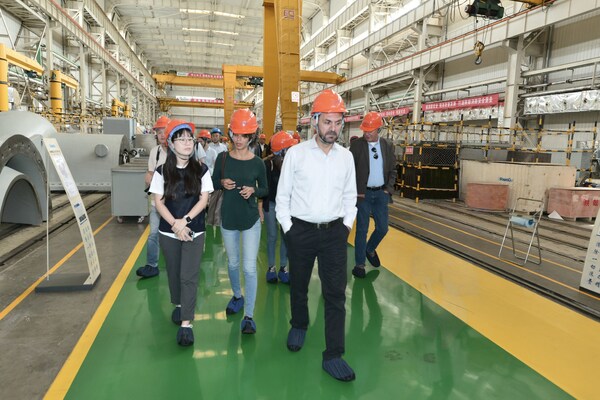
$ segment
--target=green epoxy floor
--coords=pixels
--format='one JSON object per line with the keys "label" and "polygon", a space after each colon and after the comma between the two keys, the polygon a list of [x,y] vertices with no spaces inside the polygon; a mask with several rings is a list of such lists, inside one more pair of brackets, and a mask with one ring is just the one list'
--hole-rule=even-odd
{"label": "green epoxy floor", "polygon": [[[224,311],[231,294],[223,245],[209,228],[201,275],[194,333],[196,341],[193,347],[181,348],[175,342],[177,327],[170,320],[172,307],[169,303],[167,279],[164,269],[158,278],[138,281],[133,268],[67,394],[69,399],[166,399],[183,398],[206,399],[528,399],[566,399],[572,397],[383,268],[369,271],[367,279],[355,280],[350,273],[353,262],[353,248],[348,246],[348,268],[346,352],[345,358],[356,372],[357,380],[351,383],[338,382],[321,370],[321,353],[324,349],[323,308],[316,266],[309,296],[311,323],[304,348],[298,353],[290,353],[285,346],[290,316],[288,287],[282,284],[268,285],[263,278],[267,269],[265,234],[263,230],[259,263],[259,283],[255,314],[257,335],[242,335],[239,328],[242,314],[227,317]],[[145,262],[145,248],[140,255],[136,267]]]}

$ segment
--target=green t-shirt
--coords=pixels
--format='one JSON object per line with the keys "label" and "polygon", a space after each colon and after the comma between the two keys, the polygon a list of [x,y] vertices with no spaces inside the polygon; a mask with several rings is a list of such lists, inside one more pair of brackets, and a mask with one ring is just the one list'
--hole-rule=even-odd
{"label": "green t-shirt", "polygon": [[[221,212],[221,220],[223,228],[230,230],[246,230],[251,228],[255,224],[259,217],[257,202],[259,198],[264,197],[268,194],[268,189],[264,162],[256,156],[249,160],[237,160],[230,156],[228,152],[221,152],[217,158],[212,177],[215,190],[223,188],[221,184],[221,179],[229,178],[236,182],[236,187],[249,186],[255,187],[255,191],[253,195],[246,200],[239,193],[239,189],[228,190],[224,190]],[[223,157],[226,157],[224,171],[224,173],[221,172],[223,163]]]}

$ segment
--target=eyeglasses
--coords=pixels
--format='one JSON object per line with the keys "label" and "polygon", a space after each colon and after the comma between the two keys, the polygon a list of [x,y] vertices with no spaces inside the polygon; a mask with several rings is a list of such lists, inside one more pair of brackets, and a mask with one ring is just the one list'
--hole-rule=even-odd
{"label": "eyeglasses", "polygon": [[373,157],[376,161],[379,158],[376,147],[372,147],[371,150],[373,153]]}
{"label": "eyeglasses", "polygon": [[173,139],[174,142],[190,143],[194,143],[197,141],[193,138],[185,137],[186,138],[181,138]]}

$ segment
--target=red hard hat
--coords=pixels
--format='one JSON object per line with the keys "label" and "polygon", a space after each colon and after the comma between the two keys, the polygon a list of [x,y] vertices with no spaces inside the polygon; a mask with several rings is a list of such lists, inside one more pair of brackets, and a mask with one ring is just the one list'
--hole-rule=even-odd
{"label": "red hard hat", "polygon": [[195,129],[195,127],[193,123],[182,120],[175,119],[170,121],[167,125],[165,129],[165,133],[167,137],[167,140],[171,140],[172,135],[176,132],[182,129],[187,129],[191,131],[193,136]]}
{"label": "red hard hat", "polygon": [[383,121],[380,115],[376,111],[371,111],[365,115],[363,120],[360,126],[360,129],[365,132],[370,132],[375,130],[383,126]]}
{"label": "red hard hat", "polygon": [[264,134],[260,134],[259,137],[259,139],[266,139],[266,135]]}
{"label": "red hard hat", "polygon": [[257,132],[258,126],[256,117],[253,112],[246,108],[247,109],[238,109],[233,112],[229,128],[233,134],[253,134]]}
{"label": "red hard hat", "polygon": [[295,139],[299,141],[301,140],[301,137],[299,133],[298,132],[294,132],[292,136],[294,140]]}
{"label": "red hard hat", "polygon": [[198,134],[198,137],[201,138],[211,139],[211,134],[209,130],[203,129],[204,130],[200,130]]}
{"label": "red hard hat", "polygon": [[159,129],[164,129],[170,121],[170,119],[166,116],[160,116],[153,127],[154,130]]}
{"label": "red hard hat", "polygon": [[315,99],[312,106],[311,114],[320,113],[346,113],[346,108],[344,102],[339,94],[330,89],[327,89],[320,93]]}
{"label": "red hard hat", "polygon": [[271,150],[274,152],[278,152],[282,150],[293,146],[294,145],[298,144],[298,140],[294,138],[284,131],[280,131],[273,135],[270,141]]}

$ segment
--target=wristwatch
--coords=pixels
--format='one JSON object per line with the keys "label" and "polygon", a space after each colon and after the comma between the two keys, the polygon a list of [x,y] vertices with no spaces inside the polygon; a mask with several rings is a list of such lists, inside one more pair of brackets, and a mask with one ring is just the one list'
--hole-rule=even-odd
{"label": "wristwatch", "polygon": [[188,225],[189,224],[192,222],[192,218],[189,217],[189,215],[185,215],[184,217]]}

